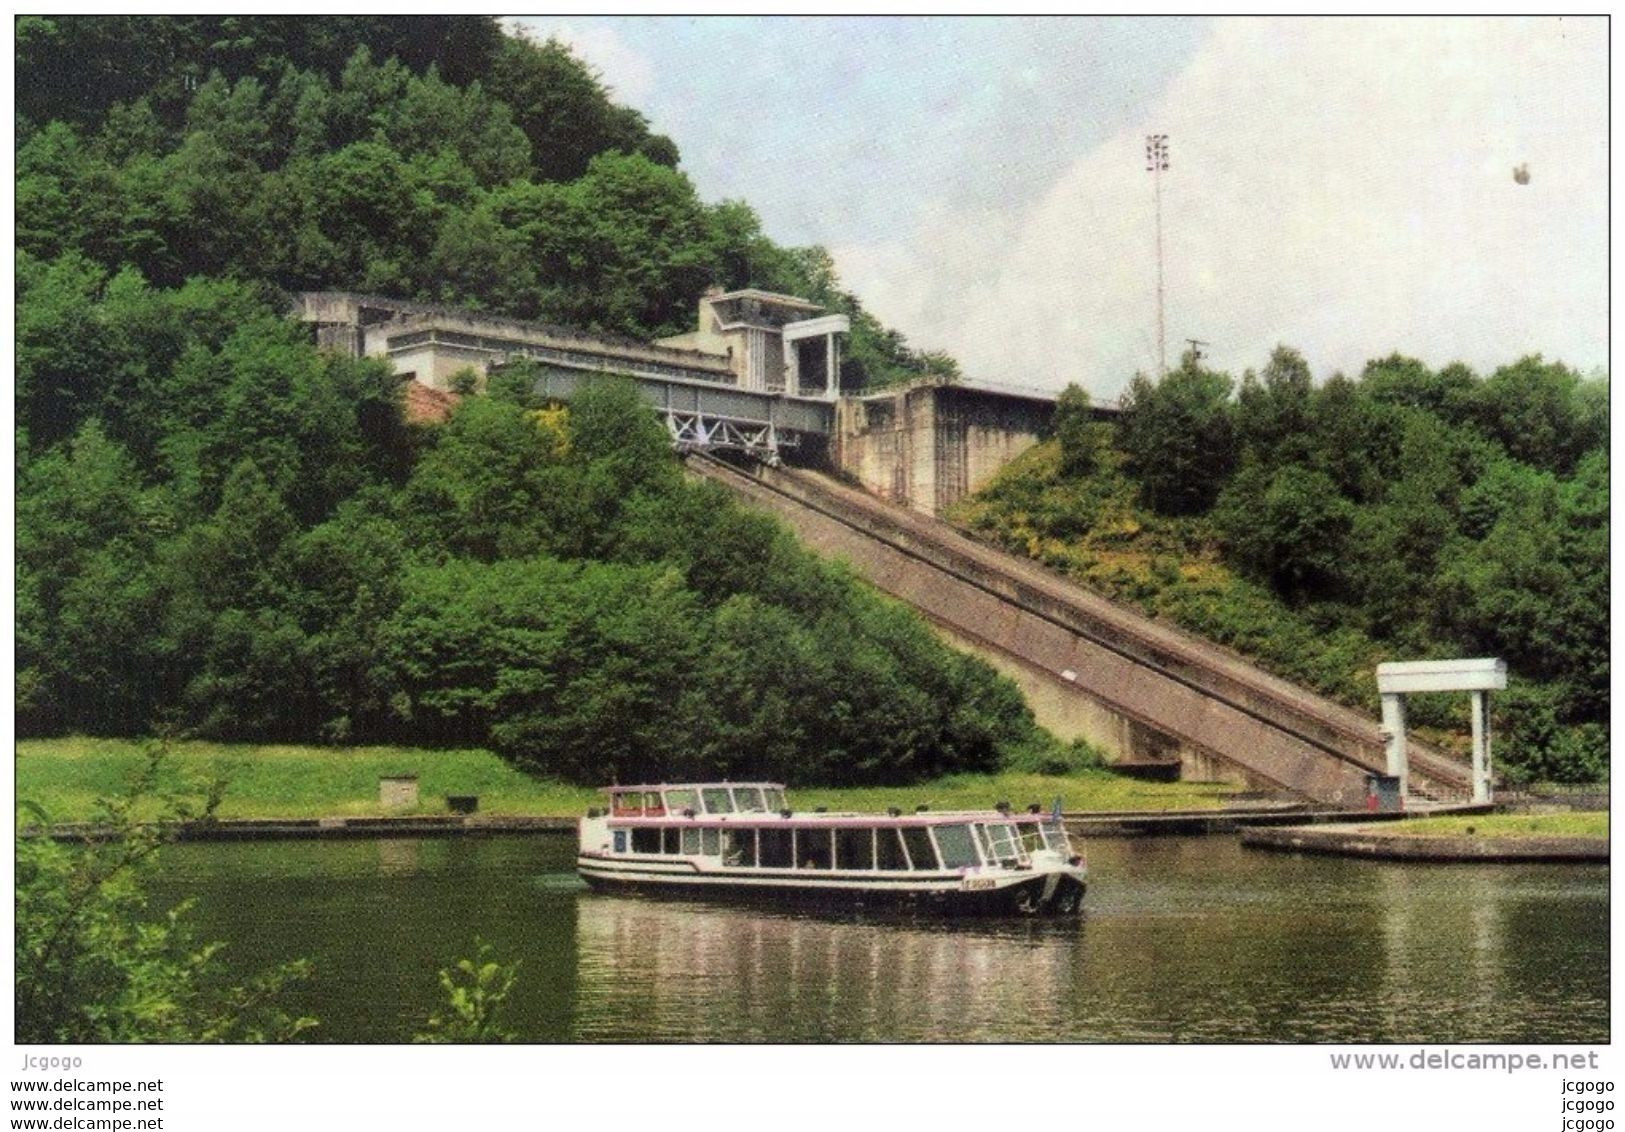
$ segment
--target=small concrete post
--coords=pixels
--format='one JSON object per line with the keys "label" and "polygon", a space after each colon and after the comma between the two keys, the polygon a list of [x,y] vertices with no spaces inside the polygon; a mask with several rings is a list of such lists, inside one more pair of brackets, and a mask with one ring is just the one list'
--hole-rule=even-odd
{"label": "small concrete post", "polygon": [[1492,794],[1491,775],[1489,719],[1488,706],[1489,692],[1481,690],[1472,694],[1472,725],[1473,799],[1475,803],[1490,803]]}
{"label": "small concrete post", "polygon": [[398,776],[379,776],[379,803],[382,808],[389,809],[411,808],[418,804],[419,792],[418,776],[414,775],[402,775]]}
{"label": "small concrete post", "polygon": [[1386,774],[1399,778],[1400,799],[1408,798],[1408,755],[1406,725],[1406,714],[1403,695],[1395,693],[1384,693],[1381,697],[1382,726],[1386,742]]}

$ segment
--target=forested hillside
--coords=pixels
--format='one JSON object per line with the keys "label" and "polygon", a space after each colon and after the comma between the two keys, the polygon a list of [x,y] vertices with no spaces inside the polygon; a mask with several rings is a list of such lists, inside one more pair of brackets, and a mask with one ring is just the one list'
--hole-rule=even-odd
{"label": "forested hillside", "polygon": [[501,392],[465,402],[444,426],[407,426],[388,365],[319,355],[284,313],[290,289],[353,289],[458,303],[638,337],[686,329],[704,287],[751,285],[815,296],[855,317],[848,382],[885,381],[929,365],[843,295],[822,251],[775,247],[743,203],[703,204],[679,169],[676,147],[623,106],[564,47],[506,37],[488,18],[23,18],[17,28],[17,714],[22,733],[139,734],[158,728],[219,738],[485,744],[529,767],[577,780],[676,775],[771,775],[797,782],[897,782],[953,770],[987,769],[1045,742],[1012,684],[941,645],[919,621],[804,553],[777,526],[682,478],[659,425],[629,389],[607,383],[558,412]]}
{"label": "forested hillside", "polygon": [[[1608,383],[1530,356],[1483,377],[1458,364],[1437,370],[1396,355],[1370,362],[1357,381],[1339,376],[1317,386],[1300,354],[1282,347],[1238,384],[1189,356],[1160,382],[1135,378],[1116,424],[1091,421],[1082,389],[1063,395],[1054,439],[1018,462],[957,513],[959,520],[1057,569],[1258,659],[1268,667],[1370,712],[1377,704],[1373,667],[1381,660],[1490,655],[1507,660],[1510,689],[1494,698],[1497,761],[1510,778],[1587,781],[1607,774],[1609,682]],[[1466,696],[1414,697],[1412,722],[1437,728],[1465,728]]]}
{"label": "forested hillside", "polygon": [[17,19],[17,240],[26,260],[79,255],[110,272],[130,265],[150,284],[168,289],[197,276],[251,280],[287,290],[342,288],[459,304],[643,338],[691,330],[695,303],[707,285],[754,286],[812,297],[853,317],[844,384],[882,384],[933,367],[939,360],[910,350],[843,291],[822,248],[786,249],[771,243],[744,202],[703,203],[679,168],[678,150],[635,111],[613,103],[593,73],[560,44],[508,37],[487,17],[24,17]]}

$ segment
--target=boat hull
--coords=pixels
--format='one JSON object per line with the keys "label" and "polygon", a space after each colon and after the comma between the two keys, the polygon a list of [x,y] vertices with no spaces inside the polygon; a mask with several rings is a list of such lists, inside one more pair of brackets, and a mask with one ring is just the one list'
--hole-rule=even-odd
{"label": "boat hull", "polygon": [[1077,873],[1038,873],[1015,882],[982,889],[965,889],[956,878],[935,882],[903,877],[889,883],[789,877],[777,878],[685,875],[667,872],[634,873],[605,868],[602,859],[582,858],[580,875],[594,890],[602,892],[832,912],[884,911],[937,916],[1069,916],[1081,913],[1087,884]]}

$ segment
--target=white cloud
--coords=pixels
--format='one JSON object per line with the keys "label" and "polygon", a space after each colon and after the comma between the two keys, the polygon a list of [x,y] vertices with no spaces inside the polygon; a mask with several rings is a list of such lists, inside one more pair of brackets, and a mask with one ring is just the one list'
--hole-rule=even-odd
{"label": "white cloud", "polygon": [[613,26],[600,23],[576,23],[536,17],[514,17],[505,21],[511,28],[522,29],[524,33],[539,41],[555,38],[572,48],[576,55],[591,66],[610,90],[615,101],[644,109],[655,84],[655,67],[650,59],[629,45]]}
{"label": "white cloud", "polygon": [[[1436,365],[1459,359],[1484,370],[1536,350],[1585,368],[1607,361],[1607,40],[1602,20],[1223,20],[1139,126],[1111,138],[1065,170],[1039,201],[1015,216],[923,206],[915,230],[883,244],[832,248],[845,280],[881,318],[905,331],[916,345],[948,349],[977,377],[1052,386],[1079,379],[1097,396],[1113,396],[1135,370],[1156,369],[1152,185],[1143,163],[1143,134],[1164,131],[1171,136],[1172,166],[1163,183],[1170,363],[1188,336],[1209,340],[1212,363],[1235,372],[1262,364],[1279,341],[1301,348],[1319,373],[1358,372],[1366,360],[1398,349]],[[1531,183],[1514,183],[1513,167],[1526,162]]]}

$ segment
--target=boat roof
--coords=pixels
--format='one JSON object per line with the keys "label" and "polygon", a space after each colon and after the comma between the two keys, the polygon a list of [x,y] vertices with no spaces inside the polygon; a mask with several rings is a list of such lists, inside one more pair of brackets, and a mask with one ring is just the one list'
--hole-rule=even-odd
{"label": "boat roof", "polygon": [[797,812],[788,817],[764,812],[685,816],[613,816],[608,820],[613,827],[678,826],[693,828],[738,828],[742,826],[768,828],[888,828],[911,826],[931,826],[994,821],[1033,824],[1047,823],[1053,820],[1052,813],[1002,812],[994,810],[972,811],[934,811],[896,815],[880,814],[842,814]]}
{"label": "boat roof", "polygon": [[711,788],[756,788],[785,790],[784,784],[775,782],[749,781],[737,782],[724,781],[714,782],[685,782],[673,783],[614,785],[600,788],[600,792],[612,793],[639,791],[679,790],[684,789],[695,790]]}

